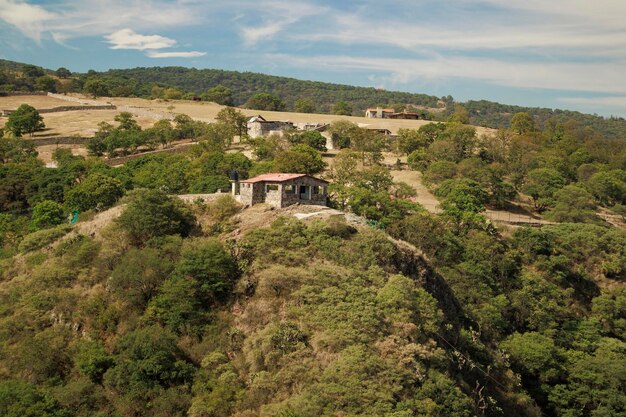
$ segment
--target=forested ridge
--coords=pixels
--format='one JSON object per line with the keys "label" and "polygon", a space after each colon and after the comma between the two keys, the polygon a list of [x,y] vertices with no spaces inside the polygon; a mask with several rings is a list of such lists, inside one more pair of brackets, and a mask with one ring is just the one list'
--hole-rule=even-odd
{"label": "forested ridge", "polygon": [[[113,124],[103,123],[87,144],[87,158],[58,147],[53,154],[56,167],[45,167],[27,135],[45,126],[46,118],[26,104],[8,118],[0,142],[0,415],[12,417],[162,416],[311,417],[315,416],[454,417],[488,416],[613,417],[626,413],[626,140],[608,138],[574,120],[539,126],[531,115],[518,111],[507,128],[479,138],[474,127],[466,125],[467,109],[456,107],[449,122],[428,124],[416,129],[401,129],[391,138],[342,119],[330,124],[329,135],[338,152],[328,161],[325,138],[318,132],[293,132],[252,139],[242,134],[246,119],[239,110],[225,107],[210,125],[181,114],[142,130],[131,113],[118,113]],[[276,209],[261,205],[243,209],[228,193],[214,200],[185,203],[175,195],[230,190],[228,175],[236,169],[242,179],[269,172],[294,172],[325,176],[333,214],[297,220],[293,214],[318,211],[316,207]],[[441,204],[434,214],[413,200],[417,191],[391,174],[416,171]],[[485,208],[525,210],[543,222],[532,227],[496,224],[485,217]],[[101,158],[167,147],[180,138],[194,141],[184,152],[149,154],[113,168]],[[384,156],[399,160],[391,167]]]}
{"label": "forested ridge", "polygon": [[[392,106],[398,111],[417,106],[424,117],[439,120],[446,120],[454,111],[455,104],[462,104],[468,112],[470,122],[475,125],[496,128],[507,128],[514,113],[523,112],[530,114],[541,128],[573,119],[585,127],[593,128],[608,138],[626,138],[626,119],[619,117],[605,117],[567,110],[514,106],[483,100],[470,100],[463,103],[455,102],[452,96],[438,98],[434,96],[312,81],[247,72],[179,67],[157,67],[126,69],[113,69],[103,72],[90,71],[85,74],[76,73],[71,79],[67,69],[61,68],[64,82],[57,85],[49,79],[55,72],[30,65],[0,60],[0,90],[9,89],[28,91],[41,90],[52,90],[94,93],[104,96],[134,96],[148,98],[187,98],[200,97],[223,104],[241,106],[249,105],[253,108],[310,112],[363,115],[366,108],[380,106]],[[282,101],[279,105],[255,107],[253,98],[259,94],[268,94]]]}

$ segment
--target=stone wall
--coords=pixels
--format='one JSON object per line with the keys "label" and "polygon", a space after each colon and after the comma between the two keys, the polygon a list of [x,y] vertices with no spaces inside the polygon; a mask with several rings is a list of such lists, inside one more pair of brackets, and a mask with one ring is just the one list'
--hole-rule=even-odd
{"label": "stone wall", "polygon": [[[49,113],[71,111],[76,111],[99,110],[115,110],[118,108],[113,105],[84,105],[82,106],[61,106],[52,108],[44,109],[36,109],[40,113]],[[17,110],[2,110],[2,115],[8,116]]]}
{"label": "stone wall", "polygon": [[[242,182],[240,185],[240,195],[233,195],[240,203],[249,206],[260,203],[266,203],[278,208],[285,207],[295,204],[314,205],[320,205],[325,206],[327,203],[327,183],[310,177],[302,177],[293,180],[276,183],[268,182],[248,183]],[[307,186],[305,198],[300,198],[300,186]],[[273,185],[277,186],[278,190],[267,190],[267,185]],[[319,194],[313,194],[313,187],[319,187]],[[293,193],[287,193],[287,186],[293,187]]]}
{"label": "stone wall", "polygon": [[32,95],[43,96],[48,95],[48,93],[39,91],[35,92],[25,92],[20,91],[16,92],[0,92],[0,97],[17,96],[34,96]]}

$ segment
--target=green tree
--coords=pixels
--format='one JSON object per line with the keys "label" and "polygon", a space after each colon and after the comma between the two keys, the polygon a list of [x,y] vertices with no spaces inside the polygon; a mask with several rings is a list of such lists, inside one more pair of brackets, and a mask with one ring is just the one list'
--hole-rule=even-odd
{"label": "green tree", "polygon": [[216,116],[216,120],[222,123],[229,128],[232,129],[232,135],[237,135],[242,136],[246,135],[247,131],[247,119],[245,115],[239,110],[235,108],[231,107],[226,107],[218,112]]}
{"label": "green tree", "polygon": [[332,112],[333,114],[340,115],[348,116],[352,115],[352,108],[347,102],[343,101],[338,101],[333,105]]}
{"label": "green tree", "polygon": [[64,79],[71,77],[72,74],[71,71],[64,67],[59,67],[55,72],[55,73],[59,78]]}
{"label": "green tree", "polygon": [[427,136],[420,132],[419,130],[402,128],[398,130],[397,136],[397,150],[400,152],[408,155],[417,150],[425,148],[432,143]]}
{"label": "green tree", "polygon": [[454,108],[454,112],[451,116],[449,121],[452,122],[463,124],[469,124],[470,122],[469,113],[465,107],[459,104],[455,104]]}
{"label": "green tree", "polygon": [[510,129],[517,134],[520,135],[536,132],[536,128],[535,123],[532,117],[526,112],[518,112],[512,116],[510,124]]}
{"label": "green tree", "polygon": [[202,99],[208,101],[227,106],[234,106],[233,93],[231,89],[221,85],[217,86],[209,89],[202,95]]}
{"label": "green tree", "polygon": [[70,417],[72,414],[68,411],[63,410],[55,400],[50,396],[39,392],[36,387],[24,381],[12,379],[6,379],[0,382],[0,415],[7,417]]}
{"label": "green tree", "polygon": [[313,102],[309,99],[299,99],[295,101],[294,108],[296,112],[303,113],[314,113],[315,111],[315,106]]}
{"label": "green tree", "polygon": [[136,245],[140,245],[155,237],[177,234],[183,236],[188,236],[195,224],[195,218],[188,208],[178,199],[170,196],[159,190],[140,190],[135,194],[118,220],[123,230],[127,232],[132,242]]}
{"label": "green tree", "polygon": [[134,117],[136,117],[132,113],[128,112],[121,112],[114,117],[114,120],[119,123],[118,129],[125,130],[141,130],[141,129]]}
{"label": "green tree", "polygon": [[271,111],[284,111],[285,105],[279,98],[271,94],[267,93],[257,93],[250,98],[246,103],[246,107],[251,109]]}
{"label": "green tree", "polygon": [[66,215],[62,205],[54,201],[44,200],[34,206],[31,219],[31,228],[34,230],[42,229],[52,227],[64,223],[66,220]]}
{"label": "green tree", "polygon": [[587,186],[593,195],[601,202],[608,205],[615,204],[622,204],[626,203],[626,171],[622,170],[611,170],[598,172],[592,175],[587,182]]}
{"label": "green tree", "polygon": [[75,362],[80,372],[88,377],[93,383],[101,383],[104,373],[115,364],[114,359],[110,354],[106,352],[105,348],[100,340],[82,340],[75,358]]}
{"label": "green tree", "polygon": [[24,133],[28,133],[32,135],[35,131],[42,130],[45,126],[43,119],[35,108],[27,104],[23,104],[18,107],[18,109],[9,115],[5,128],[7,129],[17,137],[21,137]]}
{"label": "green tree", "polygon": [[582,187],[575,185],[568,185],[554,193],[554,198],[555,202],[554,207],[549,210],[546,214],[546,218],[560,222],[592,222],[596,220],[595,213],[596,204],[592,195]]}
{"label": "green tree", "polygon": [[57,89],[57,80],[49,76],[41,76],[43,77],[38,77],[35,81],[35,85],[38,90],[42,91],[55,93]]}
{"label": "green tree", "polygon": [[22,65],[22,70],[23,74],[27,77],[31,77],[32,78],[44,76],[45,74],[42,68],[34,65],[29,64],[26,64]]}
{"label": "green tree", "polygon": [[163,257],[161,253],[156,249],[152,248],[144,248],[142,249],[132,248],[124,254],[115,267],[108,282],[108,286],[112,293],[129,304],[129,307],[143,309],[154,295],[156,294],[160,286],[172,271],[174,266],[168,259]]}
{"label": "green tree", "polygon": [[523,188],[523,192],[531,196],[533,200],[536,211],[542,211],[554,205],[554,194],[565,185],[566,181],[562,174],[553,169],[547,168],[538,168],[528,172],[526,183]]}
{"label": "green tree", "polygon": [[105,96],[110,96],[110,91],[108,86],[103,80],[95,78],[90,78],[84,83],[83,88],[83,93],[90,95],[94,98]]}
{"label": "green tree", "polygon": [[87,177],[73,188],[68,190],[65,194],[65,204],[70,209],[76,209],[83,211],[94,209],[102,210],[111,207],[124,193],[124,188],[122,184],[118,179],[96,172]]}
{"label": "green tree", "polygon": [[236,264],[228,252],[226,252],[222,244],[216,239],[207,239],[187,242],[182,247],[180,258],[175,270],[176,276],[192,278],[197,284],[201,295],[207,299],[218,299],[225,296],[232,285],[236,276]]}
{"label": "green tree", "polygon": [[320,132],[316,131],[306,131],[301,133],[296,132],[289,134],[288,137],[289,142],[295,145],[298,144],[304,144],[309,146],[320,151],[326,151],[326,139]]}
{"label": "green tree", "polygon": [[313,174],[320,172],[325,168],[326,164],[322,159],[319,151],[305,144],[299,144],[279,154],[275,161],[275,167],[279,172]]}

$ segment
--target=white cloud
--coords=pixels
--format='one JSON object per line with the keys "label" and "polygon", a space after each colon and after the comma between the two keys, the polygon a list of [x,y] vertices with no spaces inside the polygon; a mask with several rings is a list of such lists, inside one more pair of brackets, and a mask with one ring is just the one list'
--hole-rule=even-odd
{"label": "white cloud", "polygon": [[557,98],[557,101],[568,104],[577,105],[592,106],[597,107],[626,108],[626,96],[606,96],[602,97],[565,97]]}
{"label": "white cloud", "polygon": [[195,51],[183,52],[167,52],[147,51],[146,56],[150,58],[191,58],[198,57],[206,55],[206,52]]}
{"label": "white cloud", "polygon": [[[259,1],[255,2],[253,10],[255,19],[260,18],[262,24],[255,26],[252,25],[241,27],[240,32],[242,38],[246,46],[254,46],[260,41],[274,38],[277,34],[282,32],[291,25],[312,16],[324,14],[330,11],[331,9],[306,2],[294,0],[270,0],[268,1]],[[251,2],[243,2],[245,7],[249,7]]]}
{"label": "white cloud", "polygon": [[46,22],[57,17],[55,14],[50,12],[39,6],[25,3],[20,1],[10,0],[0,0],[0,19],[20,29],[25,34],[39,43],[41,37],[41,33],[44,29]]}
{"label": "white cloud", "polygon": [[124,49],[149,50],[168,48],[176,45],[176,41],[172,39],[158,35],[142,35],[137,33],[130,29],[122,29],[104,37],[111,45],[110,49]]}
{"label": "white cloud", "polygon": [[546,63],[514,62],[495,59],[486,59],[467,57],[439,57],[419,59],[387,59],[367,57],[335,56],[296,56],[281,54],[274,54],[267,57],[270,61],[278,61],[302,68],[349,71],[368,71],[385,74],[386,80],[393,84],[405,84],[423,79],[431,81],[448,78],[464,78],[478,80],[500,85],[512,87],[614,93],[626,93],[626,80],[623,75],[624,62],[619,65],[600,63]]}
{"label": "white cloud", "polygon": [[181,25],[191,25],[200,23],[205,17],[207,4],[201,2],[154,0],[65,0],[53,6],[34,5],[23,0],[0,0],[0,19],[13,26],[27,36],[38,41],[42,36],[54,34],[54,39],[66,40],[79,37],[110,34],[123,28],[132,27],[135,31],[152,30],[160,28],[175,28]]}

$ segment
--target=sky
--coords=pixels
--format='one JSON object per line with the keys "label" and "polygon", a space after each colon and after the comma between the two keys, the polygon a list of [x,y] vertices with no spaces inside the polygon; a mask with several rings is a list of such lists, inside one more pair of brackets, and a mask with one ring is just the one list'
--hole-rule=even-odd
{"label": "sky", "polygon": [[0,0],[0,58],[30,63],[53,69],[63,67],[78,71],[157,66],[178,66],[248,71],[313,80],[453,97],[458,101],[487,99],[507,104],[569,109],[602,115],[626,117],[626,0],[335,0],[176,0]]}

